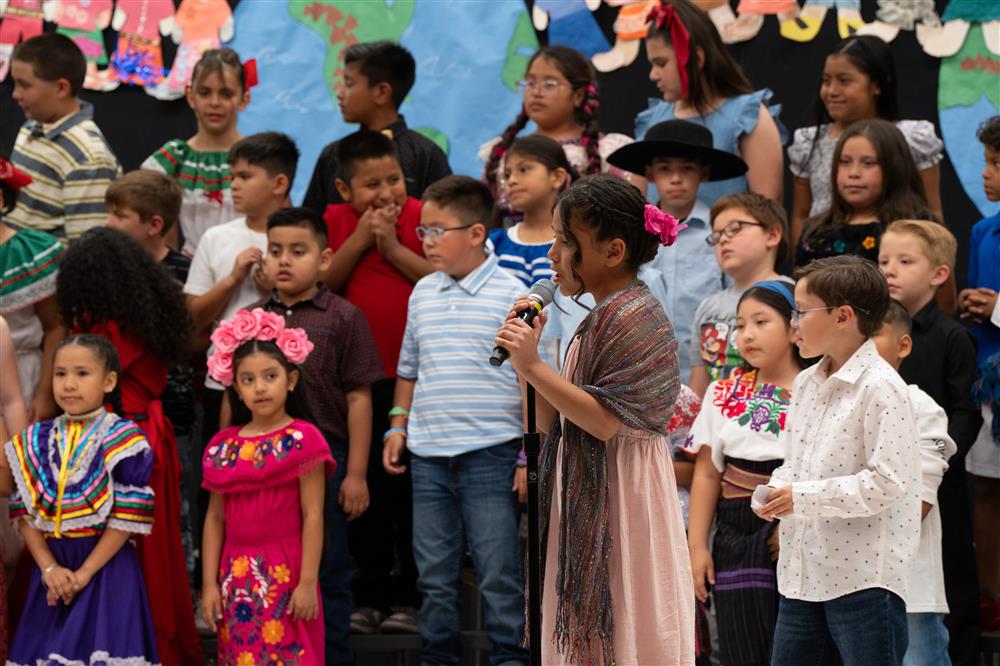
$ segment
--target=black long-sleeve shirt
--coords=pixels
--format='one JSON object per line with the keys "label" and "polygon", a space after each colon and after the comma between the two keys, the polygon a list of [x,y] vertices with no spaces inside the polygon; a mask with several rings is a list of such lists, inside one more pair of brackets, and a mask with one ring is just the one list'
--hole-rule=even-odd
{"label": "black long-sleeve shirt", "polygon": [[[391,134],[405,179],[408,196],[420,199],[428,186],[451,173],[447,157],[438,145],[421,134],[408,128],[402,115],[397,121],[382,131]],[[338,175],[337,142],[333,141],[325,147],[318,158],[302,205],[323,214],[328,204],[344,203],[334,184]]]}

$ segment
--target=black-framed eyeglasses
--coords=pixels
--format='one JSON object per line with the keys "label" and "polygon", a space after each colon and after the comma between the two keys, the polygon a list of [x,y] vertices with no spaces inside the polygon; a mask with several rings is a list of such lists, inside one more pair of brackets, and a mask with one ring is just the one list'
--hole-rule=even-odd
{"label": "black-framed eyeglasses", "polygon": [[440,239],[446,232],[465,229],[472,227],[480,223],[474,223],[455,227],[444,228],[442,227],[426,227],[422,225],[415,228],[417,238],[422,241],[428,238],[435,240]]}
{"label": "black-framed eyeglasses", "polygon": [[[803,314],[815,311],[824,310],[830,311],[829,310],[842,306],[840,305],[830,305],[827,306],[812,308],[801,310],[797,308],[792,309],[790,317],[790,323],[792,327],[798,327]],[[869,311],[863,308],[849,304],[841,304],[843,305],[847,305],[858,311],[868,315]]]}
{"label": "black-framed eyeglasses", "polygon": [[731,238],[737,235],[744,226],[757,226],[764,227],[762,223],[746,220],[733,220],[720,230],[714,231],[705,238],[705,241],[708,245],[713,247],[719,243],[722,237]]}

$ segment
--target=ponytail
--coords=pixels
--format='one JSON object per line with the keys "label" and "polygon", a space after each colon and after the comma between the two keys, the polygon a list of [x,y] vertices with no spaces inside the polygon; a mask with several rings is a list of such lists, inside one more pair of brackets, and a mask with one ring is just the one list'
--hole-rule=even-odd
{"label": "ponytail", "polygon": [[486,182],[495,197],[499,191],[497,173],[501,160],[515,140],[520,131],[527,125],[529,118],[525,109],[522,104],[522,109],[514,122],[507,127],[502,134],[499,141],[493,146],[486,164],[485,174]]}

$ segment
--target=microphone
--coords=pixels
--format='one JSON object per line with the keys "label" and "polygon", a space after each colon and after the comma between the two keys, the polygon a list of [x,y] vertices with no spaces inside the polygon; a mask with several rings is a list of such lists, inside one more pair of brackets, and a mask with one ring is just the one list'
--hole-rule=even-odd
{"label": "microphone", "polygon": [[[529,291],[528,298],[534,301],[534,307],[530,307],[518,313],[517,318],[530,325],[534,318],[546,306],[553,302],[556,286],[552,280],[542,279],[535,283]],[[509,357],[508,350],[499,346],[495,346],[489,360],[490,364],[495,367],[501,366]]]}

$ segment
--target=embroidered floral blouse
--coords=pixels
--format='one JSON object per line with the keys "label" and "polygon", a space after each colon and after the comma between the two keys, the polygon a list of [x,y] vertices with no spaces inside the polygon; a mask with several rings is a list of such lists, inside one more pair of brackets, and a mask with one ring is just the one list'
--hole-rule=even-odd
{"label": "embroidered floral blouse", "polygon": [[859,256],[876,262],[878,261],[879,241],[885,229],[879,221],[854,225],[843,225],[824,232],[803,236],[796,249],[795,262],[796,266],[804,266],[812,260],[834,256],[849,255]]}
{"label": "embroidered floral blouse", "polygon": [[695,455],[703,446],[711,446],[713,464],[721,473],[724,469],[726,457],[755,461],[784,460],[786,445],[786,417],[791,398],[790,390],[771,384],[756,384],[756,371],[738,371],[726,379],[713,382],[707,390],[699,413],[692,426],[685,445],[686,450]]}

